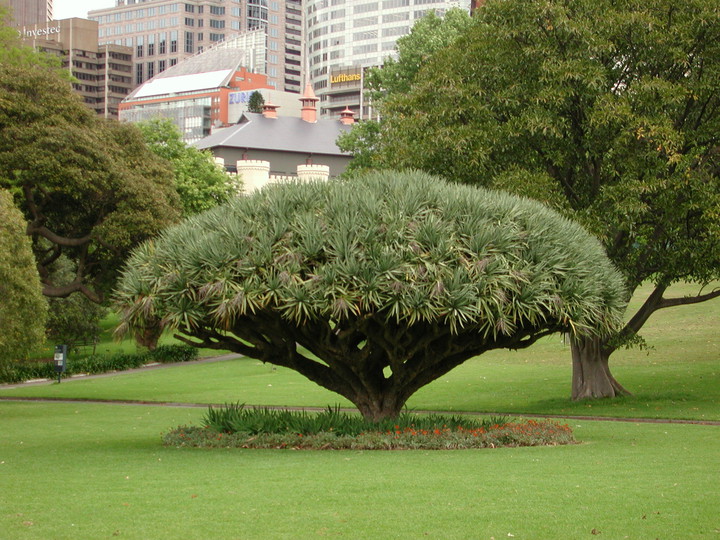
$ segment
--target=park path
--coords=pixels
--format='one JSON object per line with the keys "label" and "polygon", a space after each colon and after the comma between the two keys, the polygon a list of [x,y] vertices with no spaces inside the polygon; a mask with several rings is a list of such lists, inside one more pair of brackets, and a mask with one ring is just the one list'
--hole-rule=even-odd
{"label": "park path", "polygon": [[[429,413],[455,415],[481,415],[510,416],[530,418],[540,418],[561,419],[577,421],[594,421],[667,424],[690,424],[716,426],[720,426],[720,421],[653,418],[613,417],[581,415],[538,414],[507,411],[441,411],[419,410],[413,409],[413,412],[424,414]],[[194,408],[206,408],[211,405],[217,408],[225,404],[219,404],[133,400],[64,398],[0,396],[0,401],[27,402],[109,404],[127,406],[144,406]],[[234,353],[220,356],[204,358],[190,362],[161,364],[153,364],[140,368],[123,371],[122,374],[186,365],[223,361],[240,357]],[[0,389],[9,389],[29,386],[53,384],[55,379],[45,379],[15,384],[8,384],[0,385]],[[248,407],[259,407],[271,409],[317,411],[323,411],[327,407],[279,407],[260,405],[244,404]],[[120,372],[106,373],[73,377],[68,380],[99,378],[115,376]],[[353,408],[341,408],[340,410],[351,412],[357,410]]]}

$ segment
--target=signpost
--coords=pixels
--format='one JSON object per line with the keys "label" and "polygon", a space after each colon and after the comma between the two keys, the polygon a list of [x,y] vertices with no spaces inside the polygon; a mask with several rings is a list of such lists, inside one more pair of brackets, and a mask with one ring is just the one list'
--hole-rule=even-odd
{"label": "signpost", "polygon": [[59,384],[61,380],[62,373],[66,371],[67,357],[67,345],[55,345],[54,360],[55,371],[57,374]]}

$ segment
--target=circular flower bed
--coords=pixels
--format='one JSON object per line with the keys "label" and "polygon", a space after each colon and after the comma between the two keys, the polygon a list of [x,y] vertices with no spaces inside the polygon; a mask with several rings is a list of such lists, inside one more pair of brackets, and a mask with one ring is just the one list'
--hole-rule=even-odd
{"label": "circular flower bed", "polygon": [[211,408],[202,427],[181,426],[163,435],[163,444],[171,447],[295,449],[404,450],[414,449],[439,450],[572,444],[576,442],[569,426],[554,421],[498,418],[480,419],[464,416],[420,415],[404,413],[394,423],[372,424],[336,409],[310,414],[304,411],[279,411],[268,409],[247,409],[241,406],[227,406],[219,411]]}

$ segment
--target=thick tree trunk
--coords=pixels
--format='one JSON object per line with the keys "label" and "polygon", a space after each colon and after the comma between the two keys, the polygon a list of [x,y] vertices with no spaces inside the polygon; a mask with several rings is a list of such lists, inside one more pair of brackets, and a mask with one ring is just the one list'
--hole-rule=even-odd
{"label": "thick tree trunk", "polygon": [[153,351],[157,348],[158,341],[162,334],[163,330],[162,326],[158,324],[146,327],[142,331],[138,331],[135,333],[135,337],[137,344],[148,349],[148,350]]}
{"label": "thick tree trunk", "polygon": [[392,392],[371,395],[370,394],[358,395],[352,400],[359,410],[365,419],[375,422],[387,419],[397,418],[405,404],[405,400],[401,400]]}
{"label": "thick tree trunk", "polygon": [[611,374],[609,366],[609,357],[612,351],[603,347],[602,341],[598,338],[585,337],[571,339],[572,362],[573,366],[572,381],[572,399],[576,400],[615,397],[622,395],[632,395]]}

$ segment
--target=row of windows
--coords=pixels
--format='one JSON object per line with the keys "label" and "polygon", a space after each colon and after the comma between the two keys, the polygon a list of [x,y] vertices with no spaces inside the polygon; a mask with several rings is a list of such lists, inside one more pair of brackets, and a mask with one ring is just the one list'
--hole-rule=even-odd
{"label": "row of windows", "polygon": [[159,60],[157,63],[157,72],[156,70],[156,62],[138,63],[136,65],[136,72],[135,76],[137,85],[141,84],[145,81],[155,76],[155,74],[165,71],[166,67],[171,67],[177,64],[178,60],[177,58],[172,58],[168,61],[164,60]]}
{"label": "row of windows", "polygon": [[91,18],[100,24],[110,24],[124,20],[142,19],[155,16],[156,14],[161,15],[168,13],[174,13],[179,12],[179,4],[174,4],[158,6],[157,8],[153,7],[148,8],[110,14]]}

